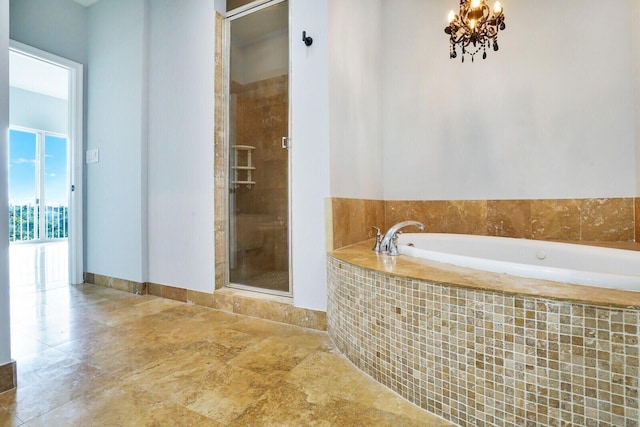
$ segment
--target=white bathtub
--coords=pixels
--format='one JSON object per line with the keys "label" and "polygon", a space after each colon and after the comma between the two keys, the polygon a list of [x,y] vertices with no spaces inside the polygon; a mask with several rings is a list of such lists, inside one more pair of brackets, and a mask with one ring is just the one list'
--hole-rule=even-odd
{"label": "white bathtub", "polygon": [[582,245],[499,237],[432,233],[405,233],[399,237],[399,250],[401,254],[469,268],[530,278],[623,290],[640,291],[640,252]]}

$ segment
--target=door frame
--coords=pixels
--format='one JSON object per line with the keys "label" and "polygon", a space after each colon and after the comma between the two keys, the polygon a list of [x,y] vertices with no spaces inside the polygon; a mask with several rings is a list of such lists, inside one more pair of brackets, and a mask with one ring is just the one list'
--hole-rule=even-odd
{"label": "door frame", "polygon": [[[292,40],[291,23],[291,3],[287,0],[256,0],[225,13],[223,20],[224,25],[223,33],[222,55],[223,59],[223,97],[224,101],[223,112],[224,135],[223,140],[225,190],[224,195],[225,229],[224,250],[225,270],[223,276],[224,287],[266,294],[277,297],[293,298],[293,292],[294,286],[293,282],[292,213],[292,156],[291,152],[292,114],[291,78],[292,74],[291,59]],[[256,287],[233,283],[230,280],[230,263],[231,259],[229,238],[230,234],[230,215],[229,211],[230,195],[230,180],[231,174],[229,162],[230,150],[230,86],[231,51],[230,28],[230,23],[234,20],[286,1],[289,2],[288,11],[288,39],[289,61],[287,66],[289,75],[287,97],[288,95],[288,146],[287,150],[288,158],[287,166],[288,170],[288,204],[287,208],[288,222],[287,236],[288,240],[288,264],[289,288],[288,292],[263,289]]]}
{"label": "door frame", "polygon": [[69,121],[68,127],[69,149],[69,172],[68,176],[69,194],[69,235],[68,239],[69,251],[69,261],[68,270],[70,284],[80,284],[84,282],[83,221],[83,151],[84,141],[83,137],[84,123],[83,103],[84,89],[84,65],[70,60],[10,39],[9,50],[30,57],[34,59],[52,64],[66,69],[69,75],[68,95]]}

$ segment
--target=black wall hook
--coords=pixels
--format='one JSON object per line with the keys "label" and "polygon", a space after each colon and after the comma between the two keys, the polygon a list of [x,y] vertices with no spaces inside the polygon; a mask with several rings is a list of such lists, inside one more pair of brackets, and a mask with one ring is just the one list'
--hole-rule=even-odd
{"label": "black wall hook", "polygon": [[306,31],[303,31],[302,36],[302,40],[305,44],[307,46],[311,46],[313,42],[313,40],[311,37],[307,37],[306,35]]}

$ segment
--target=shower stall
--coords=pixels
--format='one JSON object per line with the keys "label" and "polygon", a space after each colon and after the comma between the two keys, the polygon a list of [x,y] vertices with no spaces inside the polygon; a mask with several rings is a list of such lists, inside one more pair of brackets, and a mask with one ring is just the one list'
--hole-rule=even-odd
{"label": "shower stall", "polygon": [[228,208],[229,287],[245,289],[287,296],[291,295],[289,235],[290,190],[289,179],[290,160],[289,145],[289,17],[288,0],[253,1],[228,11],[226,21],[226,76],[227,110]]}

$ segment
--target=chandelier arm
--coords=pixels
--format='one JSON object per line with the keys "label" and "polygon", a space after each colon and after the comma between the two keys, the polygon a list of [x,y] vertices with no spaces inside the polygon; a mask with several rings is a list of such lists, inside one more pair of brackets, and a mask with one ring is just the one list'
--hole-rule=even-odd
{"label": "chandelier arm", "polygon": [[459,39],[454,39],[453,36],[450,40],[450,43],[455,46],[456,44],[460,44],[462,47],[466,47],[471,43],[471,39],[469,37],[465,37],[465,33],[458,38]]}

